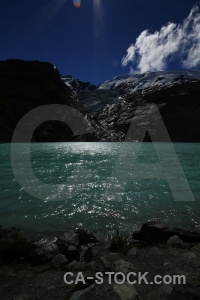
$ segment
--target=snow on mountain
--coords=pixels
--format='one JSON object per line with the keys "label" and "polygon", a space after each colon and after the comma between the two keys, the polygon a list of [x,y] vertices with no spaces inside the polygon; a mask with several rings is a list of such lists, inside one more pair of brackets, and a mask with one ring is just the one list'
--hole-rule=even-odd
{"label": "snow on mountain", "polygon": [[[134,74],[122,76],[118,76],[101,84],[97,90],[104,92],[111,91],[117,91],[120,93],[115,102],[111,104],[107,104],[98,118],[91,123],[93,127],[95,137],[104,142],[109,142],[124,141],[129,128],[133,121],[137,124],[135,131],[145,124],[142,109],[136,116],[137,106],[143,106],[144,110],[148,108],[152,105],[157,107],[161,114],[167,130],[172,141],[177,142],[199,142],[199,126],[200,104],[199,100],[200,90],[200,71],[188,71],[183,72],[149,72],[142,74]],[[149,135],[145,135],[144,140],[150,141]],[[160,137],[159,141],[166,141],[164,137]],[[152,117],[155,121],[155,116]]]}
{"label": "snow on mountain", "polygon": [[126,98],[134,94],[138,98],[138,93],[143,97],[148,94],[148,99],[150,99],[149,93],[153,93],[179,86],[181,89],[178,93],[184,93],[182,86],[183,84],[199,82],[200,78],[200,71],[181,71],[165,72],[161,71],[159,72],[136,73],[129,75],[116,76],[112,79],[108,80],[101,84],[98,88],[88,82],[85,83],[68,75],[62,77],[62,81],[73,91],[77,99],[80,111],[84,114],[90,115],[96,118],[101,118],[101,114],[103,113],[104,109],[108,109],[109,106],[112,112],[112,106],[116,104],[122,99],[128,99]]}
{"label": "snow on mountain", "polygon": [[132,93],[142,91],[153,88],[157,88],[158,89],[164,87],[169,87],[175,84],[181,84],[184,82],[195,82],[200,80],[200,71],[187,71],[167,72],[162,71],[158,72],[149,72],[141,74],[140,73],[136,73],[129,75],[117,76],[110,80],[106,81],[99,86],[99,89],[105,90],[112,89],[120,89],[127,93]]}
{"label": "snow on mountain", "polygon": [[91,114],[94,116],[96,116],[102,112],[104,108],[107,104],[112,104],[116,102],[121,93],[117,90],[103,90],[97,89],[97,87],[89,82],[84,83],[78,79],[74,79],[71,75],[66,75],[68,76],[62,76],[61,78],[64,83],[69,87],[70,87],[73,92],[75,92],[80,109],[84,114]]}
{"label": "snow on mountain", "polygon": [[86,91],[93,90],[97,89],[97,87],[89,82],[83,82],[78,79],[74,79],[71,75],[65,75],[67,76],[62,76],[61,78],[64,83],[73,90],[77,92],[77,91],[84,90]]}
{"label": "snow on mountain", "polygon": [[97,116],[102,112],[106,105],[111,105],[115,103],[121,94],[120,91],[116,90],[101,90],[97,89],[95,90],[86,90],[78,91],[77,94],[78,101],[80,104],[82,108],[82,112],[85,113],[89,113],[93,115],[93,116]]}

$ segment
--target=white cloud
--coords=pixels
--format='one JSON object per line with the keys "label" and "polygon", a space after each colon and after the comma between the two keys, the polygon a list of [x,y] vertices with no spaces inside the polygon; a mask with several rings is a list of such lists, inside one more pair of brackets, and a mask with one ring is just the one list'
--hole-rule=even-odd
{"label": "white cloud", "polygon": [[154,71],[165,70],[169,62],[178,51],[179,53],[180,61],[182,66],[188,68],[197,67],[200,63],[200,17],[199,6],[197,3],[192,9],[188,17],[184,20],[182,24],[178,25],[173,23],[169,23],[161,28],[160,31],[157,31],[152,34],[147,30],[143,31],[140,35],[136,40],[135,44],[132,44],[127,50],[127,54],[123,57],[122,61],[122,65],[125,66],[129,63],[133,64],[135,68],[142,72],[150,71]]}

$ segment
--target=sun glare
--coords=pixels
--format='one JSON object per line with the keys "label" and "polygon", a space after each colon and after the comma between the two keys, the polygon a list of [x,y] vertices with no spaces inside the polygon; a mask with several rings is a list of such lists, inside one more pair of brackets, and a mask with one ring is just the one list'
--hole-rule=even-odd
{"label": "sun glare", "polygon": [[105,72],[105,65],[104,60],[106,55],[105,54],[106,35],[105,24],[105,13],[103,5],[101,0],[93,0],[93,28],[94,48],[94,56],[96,72],[97,76],[99,75],[97,74],[104,74]]}
{"label": "sun glare", "polygon": [[76,8],[79,8],[81,5],[81,0],[73,0],[73,3]]}

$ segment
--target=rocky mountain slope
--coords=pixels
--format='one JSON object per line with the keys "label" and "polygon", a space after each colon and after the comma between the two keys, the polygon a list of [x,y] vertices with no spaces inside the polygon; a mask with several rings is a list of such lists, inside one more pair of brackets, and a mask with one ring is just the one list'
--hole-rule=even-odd
{"label": "rocky mountain slope", "polygon": [[[49,121],[42,124],[35,130],[32,141],[125,141],[127,134],[131,124],[133,133],[138,131],[140,127],[146,130],[142,137],[146,142],[151,140],[148,131],[151,125],[147,117],[151,116],[151,120],[156,120],[158,116],[155,113],[155,107],[159,107],[158,108],[170,137],[173,142],[200,142],[200,128],[199,124],[200,108],[200,71],[174,72],[150,72],[142,74],[135,74],[123,76],[118,76],[101,84],[98,88],[88,82],[86,83],[73,78],[69,75],[65,76],[61,76],[56,68],[52,64],[35,61],[26,62],[21,60],[9,60],[5,61],[0,61],[0,142],[10,142],[15,128],[20,119],[28,112],[34,108],[47,104],[65,104],[77,109],[83,114],[91,129],[91,133],[83,136],[73,136],[72,131],[66,124],[56,121]],[[166,141],[166,136],[161,134],[158,141]],[[133,138],[129,137],[128,141],[136,140]],[[154,128],[155,134],[156,130],[160,128]]]}
{"label": "rocky mountain slope", "polygon": [[74,91],[80,91],[84,90],[88,91],[97,89],[97,86],[94,85],[89,82],[83,82],[78,79],[73,78],[71,75],[66,75],[61,77],[62,81],[71,89]]}
{"label": "rocky mountain slope", "polygon": [[[5,61],[0,61],[0,142],[10,142],[15,128],[17,124],[24,115],[32,109],[42,105],[51,104],[66,104],[75,107],[77,106],[77,101],[75,93],[61,81],[59,72],[52,64],[48,63],[36,61],[9,60]],[[71,140],[73,136],[71,130],[62,122],[49,121],[44,123],[38,127],[34,133],[32,141],[62,141]]]}
{"label": "rocky mountain slope", "polygon": [[[104,92],[107,100],[103,100],[108,103],[103,110],[101,114],[96,117],[92,115],[87,116],[93,127],[95,135],[100,141],[124,141],[131,124],[133,133],[134,128],[142,127],[147,120],[145,114],[150,114],[153,119],[157,118],[152,109],[152,105],[158,107],[160,113],[170,137],[173,142],[200,142],[200,128],[199,124],[200,106],[200,71],[189,71],[187,72],[150,72],[142,74],[136,74],[124,76],[118,76],[101,84],[96,92]],[[119,93],[113,103],[109,103],[109,94],[106,95],[108,91],[117,92]],[[167,137],[160,134],[158,141],[168,141]],[[147,131],[143,140],[146,141],[151,141]],[[145,124],[147,130],[152,124]],[[140,105],[140,111],[137,110]],[[135,127],[133,125],[135,121]]]}

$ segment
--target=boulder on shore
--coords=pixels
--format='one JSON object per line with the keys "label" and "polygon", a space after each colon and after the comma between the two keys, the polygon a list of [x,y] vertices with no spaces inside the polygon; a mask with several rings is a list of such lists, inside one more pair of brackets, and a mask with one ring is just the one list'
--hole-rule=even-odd
{"label": "boulder on shore", "polygon": [[76,230],[76,233],[78,237],[79,243],[80,244],[84,244],[95,243],[99,242],[92,232],[91,232],[88,230],[79,228],[79,229]]}
{"label": "boulder on shore", "polygon": [[171,237],[176,235],[177,236],[181,239],[183,243],[200,243],[200,232],[191,232],[180,228],[170,227],[165,223],[157,221],[149,221],[142,225],[142,227],[140,231],[136,232],[133,233],[132,238],[135,239],[144,241],[149,243],[160,242],[164,242],[166,243]]}

